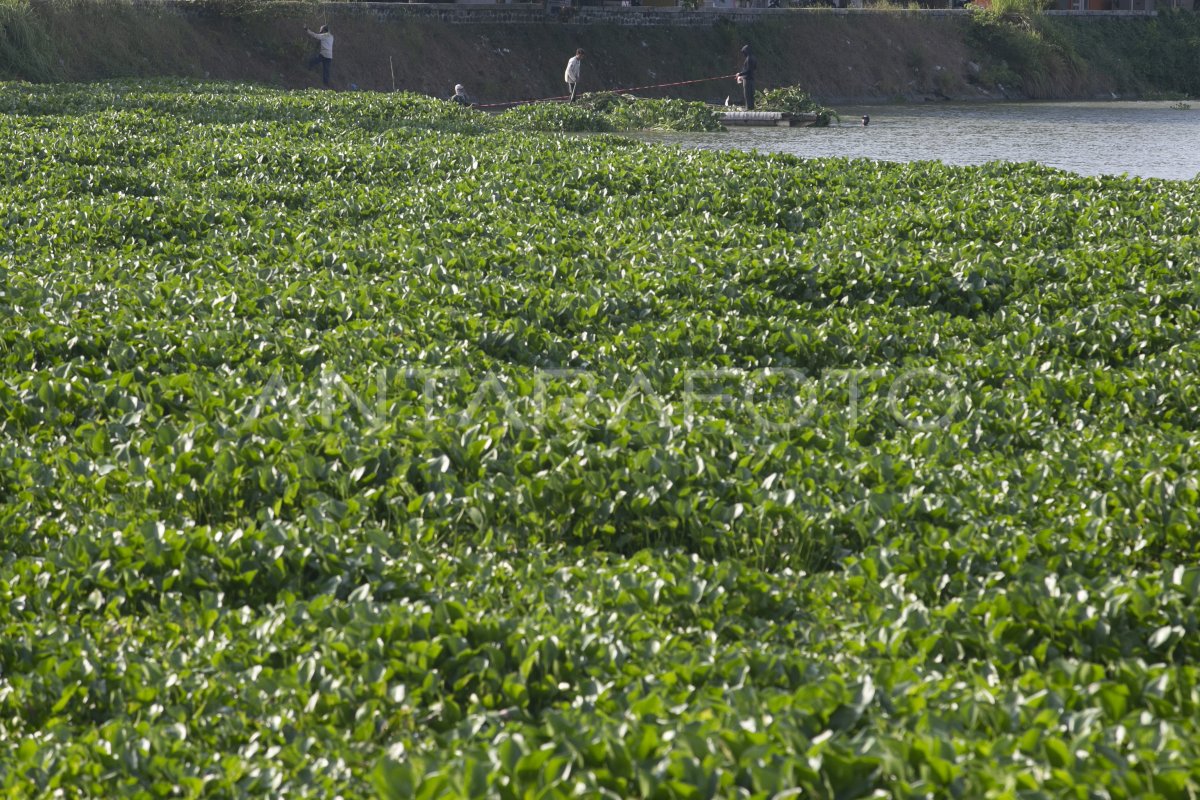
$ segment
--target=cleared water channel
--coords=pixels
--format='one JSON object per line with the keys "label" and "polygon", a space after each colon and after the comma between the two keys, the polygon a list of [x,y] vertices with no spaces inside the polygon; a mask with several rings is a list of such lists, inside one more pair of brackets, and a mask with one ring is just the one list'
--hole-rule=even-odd
{"label": "cleared water channel", "polygon": [[[1200,173],[1200,103],[1148,102],[1072,102],[1068,103],[926,104],[836,107],[842,120],[829,128],[732,128],[725,134],[647,134],[648,139],[707,149],[737,149],[787,153],[803,157],[856,157],[901,162],[936,160],[950,164],[969,165],[992,161],[1037,162],[1087,175],[1127,175],[1148,178],[1193,179]],[[864,114],[871,118],[868,127],[860,123]]]}

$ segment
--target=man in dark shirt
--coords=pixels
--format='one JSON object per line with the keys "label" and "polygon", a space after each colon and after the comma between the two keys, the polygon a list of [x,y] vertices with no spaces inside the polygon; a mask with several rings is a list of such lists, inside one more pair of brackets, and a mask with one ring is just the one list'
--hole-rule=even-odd
{"label": "man in dark shirt", "polygon": [[742,70],[737,74],[738,82],[743,86],[744,103],[746,110],[755,110],[754,97],[755,71],[758,63],[751,51],[750,45],[747,44],[740,49],[745,59]]}

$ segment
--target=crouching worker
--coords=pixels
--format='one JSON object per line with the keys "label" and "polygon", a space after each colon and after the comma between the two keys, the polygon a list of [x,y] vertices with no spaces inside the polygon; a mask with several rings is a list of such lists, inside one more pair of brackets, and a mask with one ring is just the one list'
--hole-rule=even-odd
{"label": "crouching worker", "polygon": [[474,105],[474,101],[466,94],[465,87],[461,84],[456,84],[454,88],[454,93],[449,99],[449,100],[465,107],[469,107]]}

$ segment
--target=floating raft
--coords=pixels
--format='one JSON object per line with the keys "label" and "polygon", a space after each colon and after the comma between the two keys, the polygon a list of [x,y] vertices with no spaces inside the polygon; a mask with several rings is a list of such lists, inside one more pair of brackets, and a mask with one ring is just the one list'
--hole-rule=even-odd
{"label": "floating raft", "polygon": [[815,114],[795,114],[788,112],[749,111],[727,111],[722,114],[722,123],[727,126],[756,126],[779,127],[806,127],[814,125],[818,119]]}

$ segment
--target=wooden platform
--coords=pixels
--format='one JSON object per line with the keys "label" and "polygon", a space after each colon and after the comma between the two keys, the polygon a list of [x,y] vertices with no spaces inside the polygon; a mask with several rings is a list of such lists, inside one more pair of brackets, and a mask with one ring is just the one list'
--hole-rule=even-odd
{"label": "wooden platform", "polygon": [[756,126],[779,127],[805,127],[814,125],[817,120],[816,115],[802,114],[795,114],[788,112],[751,111],[724,111],[722,115],[722,123],[727,126]]}

